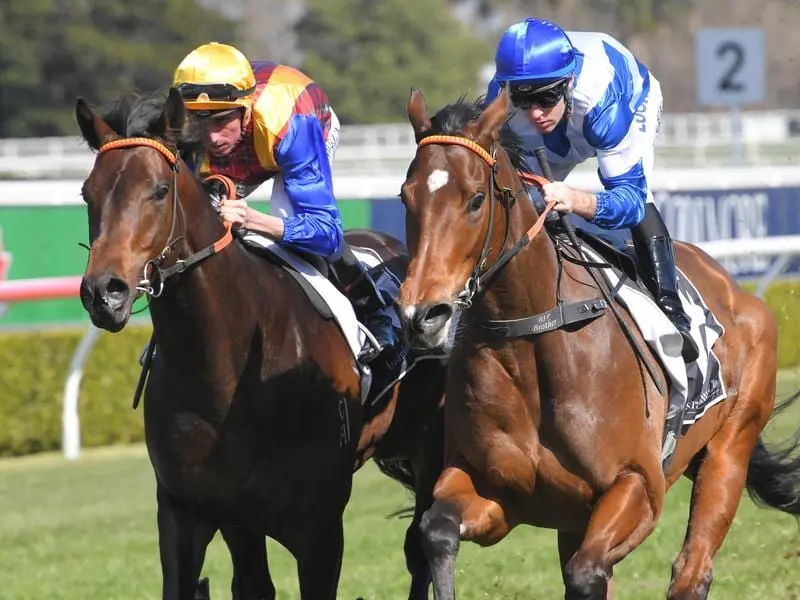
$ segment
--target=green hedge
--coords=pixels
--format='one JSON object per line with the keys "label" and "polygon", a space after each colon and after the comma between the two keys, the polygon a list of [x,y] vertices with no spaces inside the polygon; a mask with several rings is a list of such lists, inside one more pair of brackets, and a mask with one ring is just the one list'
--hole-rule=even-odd
{"label": "green hedge", "polygon": [[[71,358],[85,329],[64,329],[0,334],[0,456],[20,455],[59,449],[61,440],[61,417],[63,388]],[[88,361],[84,375],[79,406],[82,445],[87,447],[139,441],[143,438],[141,409],[134,412],[131,408],[132,395],[139,373],[138,358],[150,334],[150,324],[131,326],[116,335],[103,332]],[[767,300],[775,315],[779,330],[779,367],[783,368],[800,366],[800,282],[774,284],[767,293]]]}
{"label": "green hedge", "polygon": [[[0,335],[0,456],[19,455],[58,449],[61,443],[62,395],[70,361],[78,343],[85,332],[85,328],[4,333]],[[102,332],[87,362],[82,383],[79,404],[80,426],[83,446],[97,446],[138,441],[143,439],[141,407],[138,411],[131,410],[132,395],[139,375],[138,357],[150,336],[150,325],[129,327],[117,334]]]}

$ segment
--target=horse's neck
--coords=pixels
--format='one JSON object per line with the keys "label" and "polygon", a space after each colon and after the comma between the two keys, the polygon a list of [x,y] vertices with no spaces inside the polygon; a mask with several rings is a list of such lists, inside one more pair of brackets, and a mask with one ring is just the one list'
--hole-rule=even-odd
{"label": "horse's neck", "polygon": [[[270,265],[258,265],[240,244],[233,242],[219,252],[195,264],[182,274],[166,281],[163,295],[151,302],[151,316],[161,352],[167,360],[191,363],[185,365],[203,369],[223,369],[226,376],[230,368],[238,369],[239,356],[243,361],[256,331],[285,308],[277,293],[268,299],[254,289],[249,295],[248,285],[261,290],[277,287],[263,281],[273,276]],[[182,177],[193,178],[181,184],[182,224],[185,238],[175,247],[175,257],[184,259],[218,241],[224,234],[224,228],[202,189],[189,173],[183,173]]]}
{"label": "horse's neck", "polygon": [[[470,316],[466,317],[463,349],[467,357],[466,368],[472,370],[475,378],[486,381],[486,364],[492,365],[506,376],[514,372],[513,385],[518,392],[515,397],[524,400],[532,414],[538,415],[540,411],[542,373],[557,363],[550,363],[564,353],[563,338],[558,336],[513,337],[505,341],[489,338],[481,329],[481,323],[488,320],[511,320],[541,315],[556,307],[559,264],[553,244],[546,231],[541,230],[524,249],[511,258],[488,284],[485,290],[475,301]],[[508,249],[512,247],[539,219],[528,195],[519,194],[509,214],[511,221]],[[504,227],[503,218],[495,227]]]}
{"label": "horse's neck", "polygon": [[[546,232],[542,230],[529,244],[508,262],[494,277],[477,303],[483,306],[484,317],[490,319],[512,319],[541,313],[551,309],[555,306],[558,263],[554,248]],[[508,215],[511,221],[509,229],[509,240],[505,247],[506,252],[521,238],[539,218],[527,194],[519,193]],[[495,227],[499,230],[505,227],[504,217],[496,220]],[[506,172],[511,166],[507,166],[502,170]],[[507,171],[505,176],[512,176]],[[500,257],[496,255],[494,260]]]}

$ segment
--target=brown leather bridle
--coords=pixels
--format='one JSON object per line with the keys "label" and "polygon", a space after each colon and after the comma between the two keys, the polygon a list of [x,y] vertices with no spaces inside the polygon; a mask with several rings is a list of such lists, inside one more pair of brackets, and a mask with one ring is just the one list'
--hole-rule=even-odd
{"label": "brown leather bridle", "polygon": [[[518,194],[524,192],[524,188],[516,194],[509,188],[503,186],[497,181],[498,166],[493,145],[489,151],[477,143],[464,137],[449,135],[432,135],[422,139],[418,144],[418,149],[428,145],[457,145],[468,149],[482,159],[491,170],[489,199],[494,199],[498,194],[506,214],[506,227],[504,239],[498,257],[492,265],[484,269],[490,250],[490,242],[494,221],[494,202],[490,202],[489,223],[480,256],[462,291],[457,295],[456,302],[465,308],[471,306],[473,297],[481,292],[494,275],[530,242],[543,228],[547,214],[553,209],[555,202],[549,202],[537,220],[519,240],[506,250],[509,234],[511,204]],[[523,182],[534,185],[541,190],[542,186],[550,182],[547,178],[531,173],[517,172]]]}

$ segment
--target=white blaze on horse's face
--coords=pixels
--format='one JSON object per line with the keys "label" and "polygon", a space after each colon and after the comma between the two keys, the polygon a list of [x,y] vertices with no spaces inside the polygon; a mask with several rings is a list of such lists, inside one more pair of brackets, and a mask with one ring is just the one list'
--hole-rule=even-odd
{"label": "white blaze on horse's face", "polygon": [[449,180],[449,174],[446,170],[436,169],[429,176],[427,182],[430,193],[433,194],[447,184]]}

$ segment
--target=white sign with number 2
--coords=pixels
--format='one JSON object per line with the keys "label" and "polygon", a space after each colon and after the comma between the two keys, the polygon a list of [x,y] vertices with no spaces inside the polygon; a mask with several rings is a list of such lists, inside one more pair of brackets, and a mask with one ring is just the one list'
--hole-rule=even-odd
{"label": "white sign with number 2", "polygon": [[697,31],[695,42],[698,102],[705,105],[724,105],[728,106],[758,103],[764,101],[765,91],[765,75],[764,38],[762,29],[752,28],[748,29],[702,29]]}

